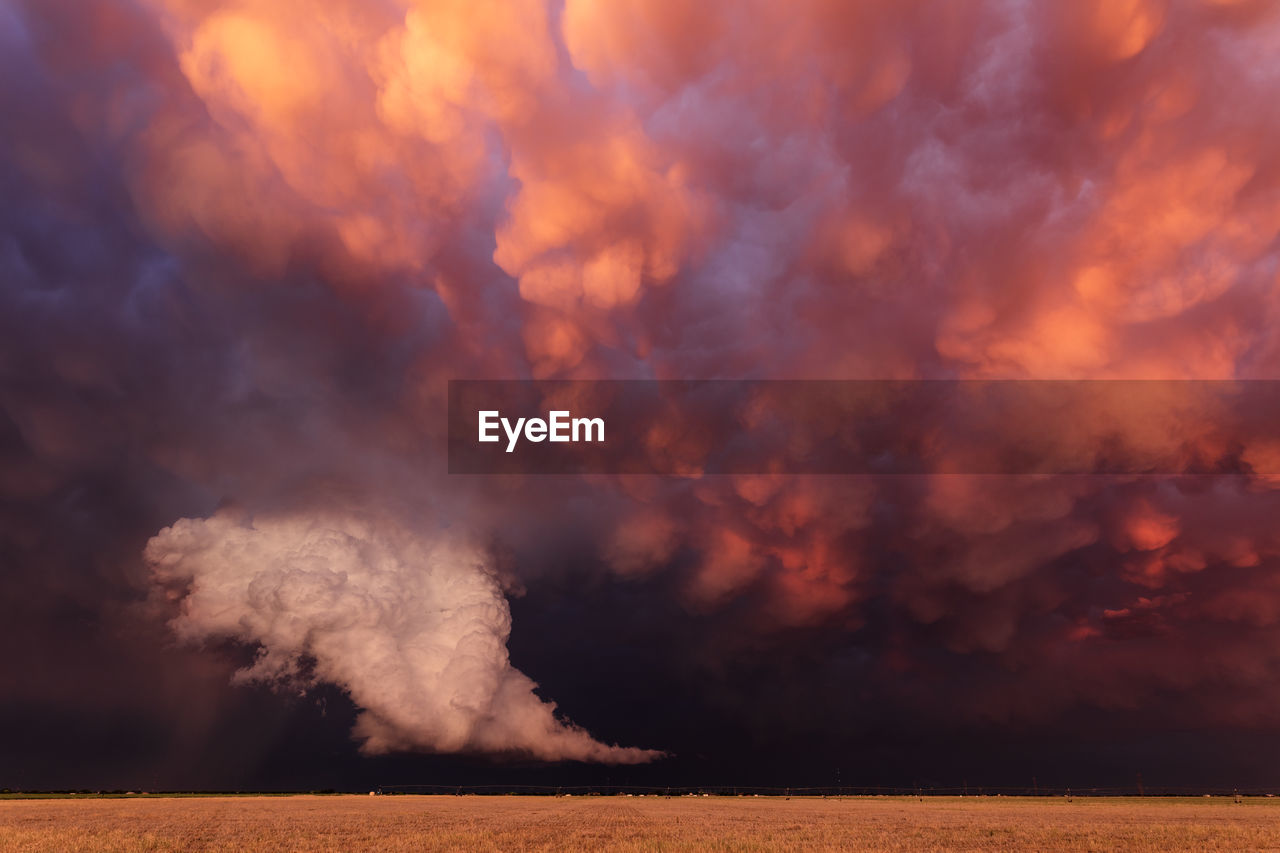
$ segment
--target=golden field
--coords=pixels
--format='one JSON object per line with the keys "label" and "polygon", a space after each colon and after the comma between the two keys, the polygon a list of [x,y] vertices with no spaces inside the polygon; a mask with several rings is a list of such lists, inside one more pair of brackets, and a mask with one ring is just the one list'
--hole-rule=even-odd
{"label": "golden field", "polygon": [[13,799],[0,801],[0,851],[142,851],[565,850],[927,850],[1280,850],[1280,800],[1105,799],[995,798],[834,798],[642,797],[314,796],[238,797],[148,797],[117,799]]}

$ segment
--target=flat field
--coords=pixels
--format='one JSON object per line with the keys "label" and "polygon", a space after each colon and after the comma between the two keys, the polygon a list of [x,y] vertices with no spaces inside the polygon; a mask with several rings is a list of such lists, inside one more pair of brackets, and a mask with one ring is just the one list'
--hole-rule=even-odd
{"label": "flat field", "polygon": [[646,797],[312,796],[266,797],[236,796],[0,800],[0,851],[233,851],[602,850],[892,850],[896,851],[1013,850],[1280,850],[1280,799],[1215,799],[991,798],[831,798]]}

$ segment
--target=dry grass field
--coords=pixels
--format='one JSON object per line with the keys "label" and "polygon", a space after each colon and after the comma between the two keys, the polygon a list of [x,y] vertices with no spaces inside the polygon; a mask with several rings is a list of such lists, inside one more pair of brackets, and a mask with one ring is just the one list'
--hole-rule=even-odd
{"label": "dry grass field", "polygon": [[605,797],[298,796],[256,797],[0,800],[0,851],[227,851],[610,850],[633,851],[676,850],[1081,850],[1280,850],[1280,800],[1214,800],[969,798],[867,798],[829,799]]}

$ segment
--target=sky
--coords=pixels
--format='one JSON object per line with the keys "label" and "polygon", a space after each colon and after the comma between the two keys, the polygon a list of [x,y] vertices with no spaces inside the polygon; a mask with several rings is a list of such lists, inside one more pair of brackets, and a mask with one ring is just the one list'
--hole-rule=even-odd
{"label": "sky", "polygon": [[1103,413],[1044,411],[1042,425],[1088,451],[1113,437],[1239,461],[1236,476],[977,476],[939,470],[916,476],[702,475],[696,455],[662,476],[451,476],[444,453],[448,379],[1280,379],[1280,9],[1266,0],[959,0],[952,2],[581,0],[0,0],[0,660],[0,788],[305,788],[502,781],[698,784],[1120,784],[1280,785],[1280,440],[1215,434],[1213,408],[1179,399]]}

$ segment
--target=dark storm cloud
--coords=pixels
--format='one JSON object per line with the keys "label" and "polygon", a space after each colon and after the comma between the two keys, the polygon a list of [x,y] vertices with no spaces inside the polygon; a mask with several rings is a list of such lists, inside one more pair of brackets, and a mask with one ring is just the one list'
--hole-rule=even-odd
{"label": "dark storm cloud", "polygon": [[[1008,727],[1044,738],[1100,715],[1126,730],[1274,728],[1280,616],[1274,482],[1267,477],[1099,478],[450,478],[443,470],[446,378],[1226,378],[1274,376],[1278,155],[1275,111],[1277,22],[1266,3],[995,3],[830,5],[617,3],[510,4],[129,2],[5,4],[3,8],[0,252],[0,541],[9,645],[25,650],[0,667],[15,728],[41,715],[79,733],[78,756],[126,738],[159,766],[236,742],[242,756],[298,749],[276,704],[237,679],[289,685],[346,705],[315,725],[319,744],[351,725],[366,752],[417,750],[630,762],[656,757],[614,741],[688,754],[717,719],[728,734],[706,739],[721,757],[755,744],[784,764],[788,744],[862,744],[881,726],[994,734]],[[1177,441],[1192,422],[1135,412],[1121,426],[1136,443]],[[1237,453],[1254,471],[1274,470],[1279,444],[1252,440]],[[255,712],[264,722],[252,735],[229,730]]]}

